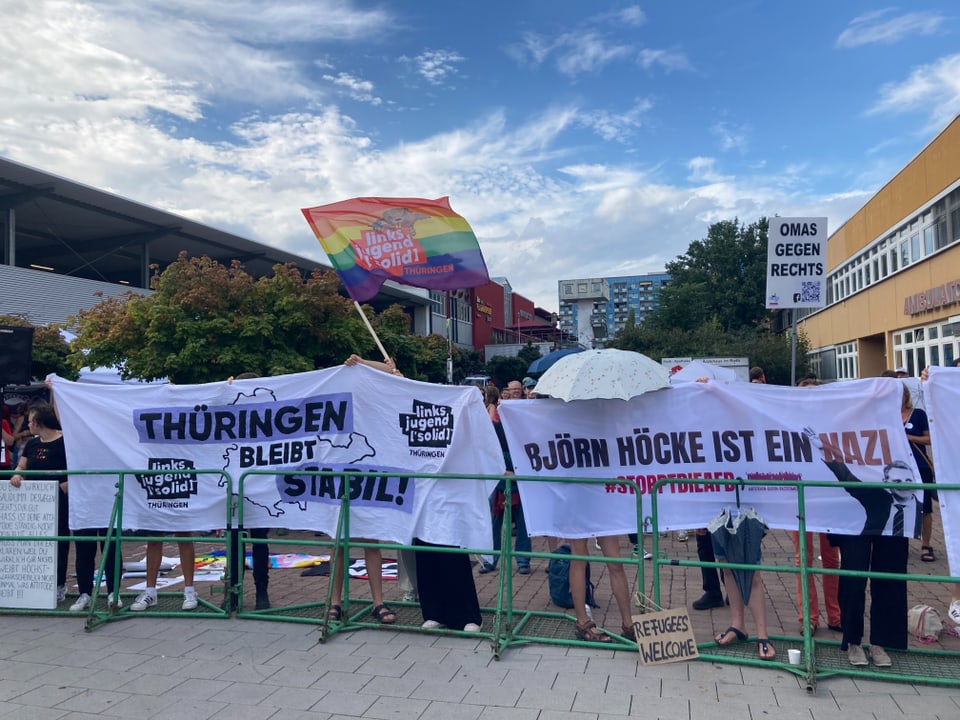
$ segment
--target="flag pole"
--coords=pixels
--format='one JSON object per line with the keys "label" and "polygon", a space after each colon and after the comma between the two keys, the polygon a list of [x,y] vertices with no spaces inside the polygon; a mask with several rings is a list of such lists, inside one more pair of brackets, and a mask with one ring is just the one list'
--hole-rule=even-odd
{"label": "flag pole", "polygon": [[354,305],[356,309],[374,340],[383,357],[384,362],[388,362],[390,359],[389,355],[385,349],[368,319],[358,302],[354,300]]}

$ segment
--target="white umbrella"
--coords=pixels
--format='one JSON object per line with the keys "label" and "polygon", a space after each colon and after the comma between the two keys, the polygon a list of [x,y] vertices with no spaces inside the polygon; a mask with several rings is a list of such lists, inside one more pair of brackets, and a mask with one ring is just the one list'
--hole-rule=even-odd
{"label": "white umbrella", "polygon": [[692,382],[701,377],[706,377],[713,381],[725,383],[735,382],[739,379],[735,371],[731,369],[712,364],[707,363],[697,360],[693,360],[683,368],[672,375],[671,380],[672,383],[683,382]]}
{"label": "white umbrella", "polygon": [[540,377],[536,389],[538,393],[567,401],[593,399],[629,399],[647,392],[669,387],[669,373],[661,364],[640,353],[613,349],[584,351],[561,358]]}

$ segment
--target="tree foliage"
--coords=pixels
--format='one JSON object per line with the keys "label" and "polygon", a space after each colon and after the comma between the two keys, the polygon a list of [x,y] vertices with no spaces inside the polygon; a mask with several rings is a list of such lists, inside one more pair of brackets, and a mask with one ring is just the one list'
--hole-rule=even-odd
{"label": "tree foliage", "polygon": [[486,366],[486,372],[491,376],[498,387],[504,388],[510,380],[519,380],[526,376],[529,365],[541,355],[539,348],[528,342],[524,347],[521,348],[516,356],[496,356],[490,359]]}
{"label": "tree foliage", "polygon": [[[737,220],[717,222],[709,228],[705,239],[692,242],[686,253],[665,266],[671,277],[671,283],[660,290],[659,307],[649,315],[642,325],[628,322],[609,345],[613,347],[641,352],[657,360],[667,357],[748,357],[750,363],[764,368],[769,383],[790,384],[791,352],[789,335],[776,335],[768,331],[769,312],[765,309],[766,255],[768,220],[762,218],[748,226],[740,225]],[[809,342],[801,333],[797,346],[797,378],[807,373]]]}
{"label": "tree foliage", "polygon": [[722,330],[731,331],[756,327],[768,318],[764,298],[766,271],[768,222],[765,217],[747,226],[740,225],[737,220],[718,222],[710,226],[706,238],[692,242],[685,253],[665,266],[671,277],[671,283],[660,290],[659,306],[647,319],[646,323],[662,328],[676,328],[692,330],[714,319]]}
{"label": "tree foliage", "polygon": [[[377,358],[375,344],[349,299],[339,293],[340,283],[335,271],[315,270],[306,280],[294,265],[276,265],[272,275],[254,280],[236,260],[228,267],[206,257],[190,258],[185,253],[152,280],[154,295],[146,296],[130,293],[118,298],[108,298],[74,318],[79,337],[71,359],[77,367],[122,364],[124,376],[145,379],[168,378],[175,383],[196,383],[221,380],[241,372],[253,372],[265,376],[312,370],[341,363],[352,353]],[[420,378],[419,363],[430,366],[423,349],[435,347],[435,341],[422,343],[405,335],[410,321],[401,309],[389,309],[371,322],[385,334],[384,344],[407,376]]]}
{"label": "tree foliage", "polygon": [[51,373],[70,379],[76,379],[78,372],[67,360],[70,353],[70,349],[67,342],[60,333],[60,328],[56,324],[35,326],[18,316],[8,315],[0,315],[0,325],[19,327],[34,327],[33,337],[31,374],[34,379],[41,380]]}

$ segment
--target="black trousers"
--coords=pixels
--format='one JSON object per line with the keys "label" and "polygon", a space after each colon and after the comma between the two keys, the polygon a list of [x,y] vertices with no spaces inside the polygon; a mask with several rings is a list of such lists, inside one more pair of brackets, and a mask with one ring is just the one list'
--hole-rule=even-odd
{"label": "black trousers", "polygon": [[[98,544],[102,552],[107,545],[105,541],[91,540],[87,541],[75,540],[75,559],[79,592],[92,595],[94,575],[97,569],[96,556]],[[110,543],[106,553],[105,578],[109,594],[114,590],[114,576],[117,563],[116,543]],[[74,531],[74,535],[81,536],[96,536],[106,537],[108,528],[92,528]]]}
{"label": "black trousers", "polygon": [[[705,593],[714,596],[722,598],[723,593],[722,586],[722,570],[718,573],[716,568],[701,567],[702,586]],[[709,533],[702,534],[696,533],[696,537],[698,560],[701,562],[716,562],[713,546],[712,538]]]}
{"label": "black trousers", "polygon": [[440,547],[415,538],[417,565],[417,583],[421,608],[424,620],[434,620],[452,629],[461,630],[469,623],[482,624],[482,618],[469,556],[467,554],[439,552],[429,549]]}
{"label": "black trousers", "polygon": [[[871,578],[870,643],[886,648],[903,649],[907,648],[907,581]],[[872,536],[831,535],[832,543],[840,548],[841,558],[840,569],[847,570],[906,573],[910,542],[906,537]],[[867,578],[840,576],[838,595],[843,630],[842,651],[852,644],[861,644],[864,632],[865,596]]]}
{"label": "black trousers", "polygon": [[[244,566],[245,545],[241,540],[242,529],[235,528],[228,531],[231,550],[230,583],[235,584],[240,580]],[[252,543],[252,556],[253,574],[255,585],[266,587],[269,573],[269,546],[265,543]],[[267,539],[270,528],[254,528],[246,530],[251,538],[258,539]]]}
{"label": "black trousers", "polygon": [[[58,493],[57,536],[69,538],[71,534],[69,527],[69,508],[68,495],[59,488]],[[69,555],[70,539],[57,541],[57,558],[56,573],[58,586],[66,586],[67,567]]]}

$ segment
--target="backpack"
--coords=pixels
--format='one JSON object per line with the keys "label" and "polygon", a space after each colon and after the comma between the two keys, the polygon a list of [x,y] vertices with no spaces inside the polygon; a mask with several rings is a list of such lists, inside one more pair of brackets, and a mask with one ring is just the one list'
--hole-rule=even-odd
{"label": "backpack", "polygon": [[[560,607],[569,609],[574,607],[569,582],[569,576],[570,560],[566,558],[551,558],[548,567],[548,579],[549,591],[552,602]],[[595,600],[594,593],[594,586],[591,581],[590,564],[586,562],[586,604],[590,607],[599,607]],[[553,553],[571,555],[571,549],[569,545],[563,544],[554,549]]]}
{"label": "backpack", "polygon": [[913,606],[908,612],[908,632],[919,641],[925,643],[932,643],[937,642],[943,629],[943,623],[936,609],[928,605],[923,604]]}

